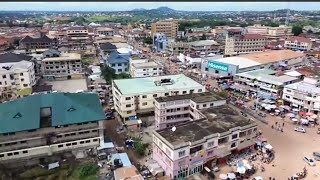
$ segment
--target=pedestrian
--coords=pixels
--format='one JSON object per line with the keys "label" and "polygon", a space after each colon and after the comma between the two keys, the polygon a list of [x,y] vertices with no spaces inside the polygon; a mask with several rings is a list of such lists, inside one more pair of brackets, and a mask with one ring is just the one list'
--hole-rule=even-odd
{"label": "pedestrian", "polygon": [[284,123],[285,124],[284,122],[282,126],[284,127]]}
{"label": "pedestrian", "polygon": [[279,122],[275,122],[276,126],[278,123]]}
{"label": "pedestrian", "polygon": [[271,128],[274,129],[274,126],[272,124]]}
{"label": "pedestrian", "polygon": [[275,180],[275,178],[272,179]]}

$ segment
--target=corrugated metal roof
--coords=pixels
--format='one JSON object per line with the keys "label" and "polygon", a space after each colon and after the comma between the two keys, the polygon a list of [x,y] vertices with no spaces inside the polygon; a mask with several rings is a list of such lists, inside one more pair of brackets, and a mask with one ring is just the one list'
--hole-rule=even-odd
{"label": "corrugated metal roof", "polygon": [[0,133],[4,133],[22,131],[36,129],[40,128],[40,112],[41,108],[47,107],[51,107],[52,115],[52,127],[57,126],[79,123],[102,120],[106,117],[105,116],[97,94],[87,93],[51,93],[49,94],[42,94],[34,95],[12,101],[0,104]]}

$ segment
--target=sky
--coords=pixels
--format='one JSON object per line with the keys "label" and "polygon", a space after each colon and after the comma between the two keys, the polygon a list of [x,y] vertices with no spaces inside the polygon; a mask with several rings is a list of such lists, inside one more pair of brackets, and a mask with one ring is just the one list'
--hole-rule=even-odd
{"label": "sky", "polygon": [[320,2],[181,2],[139,2],[135,2],[129,1],[131,2],[0,2],[0,11],[3,10],[27,10],[34,11],[32,10],[43,11],[113,11],[130,10],[138,8],[152,9],[164,6],[177,10],[200,11],[246,11],[250,10],[261,11],[268,11],[281,9],[308,10],[320,10]]}

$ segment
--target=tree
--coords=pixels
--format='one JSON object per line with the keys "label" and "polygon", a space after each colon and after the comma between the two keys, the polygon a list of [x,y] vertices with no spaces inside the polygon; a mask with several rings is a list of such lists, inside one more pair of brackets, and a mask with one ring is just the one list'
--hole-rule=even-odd
{"label": "tree", "polygon": [[217,95],[222,96],[220,97],[227,98],[228,96],[228,92],[226,91],[219,91],[221,92],[217,92]]}
{"label": "tree", "polygon": [[125,73],[121,73],[117,75],[116,78],[119,79],[127,79],[131,78],[130,74]]}
{"label": "tree", "polygon": [[104,66],[101,72],[101,76],[103,76],[107,83],[107,84],[111,84],[112,80],[116,78],[115,70],[112,68],[108,66]]}
{"label": "tree", "polygon": [[82,178],[92,175],[96,174],[99,170],[99,168],[96,164],[92,163],[88,164],[87,164],[81,167],[79,173],[79,177]]}
{"label": "tree", "polygon": [[292,29],[292,33],[295,35],[293,36],[297,36],[302,33],[303,30],[301,26],[293,26]]}
{"label": "tree", "polygon": [[143,144],[141,140],[135,140],[134,144],[134,148],[136,153],[141,156],[144,156],[145,154],[146,148],[144,144]]}
{"label": "tree", "polygon": [[146,44],[153,44],[153,39],[151,37],[147,37],[143,39],[143,42]]}

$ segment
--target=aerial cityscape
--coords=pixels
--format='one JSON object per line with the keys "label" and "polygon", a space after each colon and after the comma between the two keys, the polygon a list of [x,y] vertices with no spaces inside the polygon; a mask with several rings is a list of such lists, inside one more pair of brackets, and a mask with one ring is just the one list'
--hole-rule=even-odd
{"label": "aerial cityscape", "polygon": [[224,180],[315,180],[320,179],[320,128],[319,124],[320,112],[320,2],[95,2],[0,2],[0,180],[205,180],[219,179]]}

